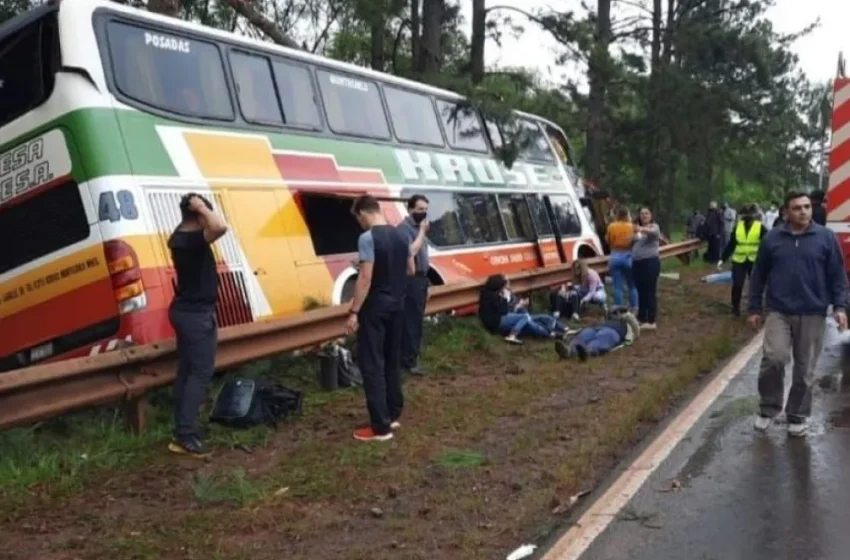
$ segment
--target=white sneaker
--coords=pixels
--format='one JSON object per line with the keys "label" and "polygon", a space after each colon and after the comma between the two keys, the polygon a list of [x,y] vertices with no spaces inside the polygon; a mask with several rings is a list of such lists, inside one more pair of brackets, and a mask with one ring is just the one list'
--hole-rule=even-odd
{"label": "white sneaker", "polygon": [[575,313],[572,316],[572,320],[576,322],[580,322],[581,320],[579,315]]}
{"label": "white sneaker", "polygon": [[640,325],[640,329],[643,330],[656,330],[658,326],[654,323],[645,323]]}
{"label": "white sneaker", "polygon": [[773,418],[760,415],[757,415],[754,424],[754,428],[758,431],[764,432],[769,428],[773,421]]}
{"label": "white sneaker", "polygon": [[794,437],[805,437],[807,433],[808,429],[808,422],[801,423],[788,423],[788,435]]}

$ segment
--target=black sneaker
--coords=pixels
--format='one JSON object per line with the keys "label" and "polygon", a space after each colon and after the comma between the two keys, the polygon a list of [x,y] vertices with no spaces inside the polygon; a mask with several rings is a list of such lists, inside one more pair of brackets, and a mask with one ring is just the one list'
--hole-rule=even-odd
{"label": "black sneaker", "polygon": [[565,342],[560,340],[555,342],[555,350],[558,356],[562,359],[568,359],[573,357],[574,355],[570,346]]}
{"label": "black sneaker", "polygon": [[575,345],[575,351],[578,356],[579,360],[583,362],[587,361],[588,357],[588,352],[585,346],[581,345]]}
{"label": "black sneaker", "polygon": [[212,455],[212,453],[196,436],[187,436],[176,439],[169,443],[168,450],[173,453],[179,455],[184,455],[196,458],[203,459]]}

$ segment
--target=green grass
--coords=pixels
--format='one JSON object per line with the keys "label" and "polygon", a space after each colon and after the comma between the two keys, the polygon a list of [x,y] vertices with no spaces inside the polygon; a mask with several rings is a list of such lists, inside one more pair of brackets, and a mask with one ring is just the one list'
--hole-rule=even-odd
{"label": "green grass", "polygon": [[445,469],[453,471],[471,469],[487,464],[486,456],[476,451],[466,450],[447,450],[440,454],[436,459],[436,463]]}

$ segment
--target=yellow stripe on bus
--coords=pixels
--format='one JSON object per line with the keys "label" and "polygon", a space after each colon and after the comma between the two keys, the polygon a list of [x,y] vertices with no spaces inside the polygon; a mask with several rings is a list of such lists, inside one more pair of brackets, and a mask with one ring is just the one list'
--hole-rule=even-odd
{"label": "yellow stripe on bus", "polygon": [[75,253],[58,258],[38,268],[18,276],[0,285],[0,318],[6,317],[33,306],[108,276],[107,266],[104,261],[102,245],[98,243]]}

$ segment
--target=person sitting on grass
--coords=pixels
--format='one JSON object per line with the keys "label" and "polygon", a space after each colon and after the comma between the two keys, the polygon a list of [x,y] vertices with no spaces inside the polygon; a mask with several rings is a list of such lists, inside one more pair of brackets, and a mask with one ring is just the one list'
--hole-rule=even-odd
{"label": "person sitting on grass", "polygon": [[557,341],[555,345],[556,352],[560,358],[565,359],[577,357],[582,361],[586,361],[588,357],[603,355],[621,346],[630,345],[640,335],[640,326],[635,316],[625,308],[618,307],[611,310],[606,321],[600,324],[581,329],[568,343],[564,341]]}
{"label": "person sitting on grass", "polygon": [[529,302],[528,298],[516,299],[510,291],[508,279],[502,273],[488,277],[480,294],[478,308],[478,315],[485,328],[491,333],[504,335],[507,342],[515,344],[521,344],[520,336],[528,336],[542,338],[555,338],[561,336],[565,333],[565,328],[552,315],[531,315],[528,310]]}
{"label": "person sitting on grass", "polygon": [[[573,289],[579,297],[579,305],[582,310],[589,304],[593,303],[601,306],[607,315],[607,296],[604,284],[598,272],[588,266],[587,262],[583,259],[578,259],[573,265]],[[577,321],[580,320],[578,313],[574,313],[572,318]]]}

